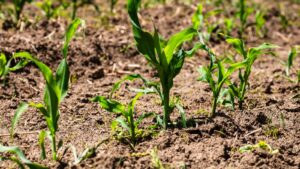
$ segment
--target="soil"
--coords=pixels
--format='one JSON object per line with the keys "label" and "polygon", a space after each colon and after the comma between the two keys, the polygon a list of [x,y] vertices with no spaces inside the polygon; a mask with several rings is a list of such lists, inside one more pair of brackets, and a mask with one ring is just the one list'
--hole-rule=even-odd
{"label": "soil", "polygon": [[[273,51],[277,56],[264,55],[255,62],[250,79],[250,84],[243,110],[232,110],[226,107],[219,106],[217,116],[212,119],[206,118],[205,113],[210,111],[212,93],[207,83],[196,81],[200,74],[196,71],[199,66],[209,64],[209,59],[206,53],[199,51],[193,58],[187,58],[181,73],[176,77],[172,91],[172,95],[180,98],[189,119],[194,122],[187,128],[177,128],[165,130],[157,130],[155,135],[141,140],[134,150],[127,144],[119,141],[112,137],[110,125],[115,116],[100,108],[97,103],[93,103],[88,100],[97,95],[108,96],[113,84],[126,74],[138,73],[152,80],[157,80],[156,73],[143,57],[136,51],[130,25],[126,12],[124,1],[117,6],[114,16],[105,10],[99,15],[94,12],[92,7],[87,7],[80,9],[78,15],[86,21],[86,28],[80,31],[70,46],[68,56],[72,77],[72,81],[68,94],[60,108],[61,113],[57,138],[61,139],[64,144],[63,149],[70,145],[76,146],[77,152],[82,152],[87,148],[94,146],[101,142],[94,155],[77,165],[73,165],[74,160],[71,151],[67,152],[60,162],[52,162],[49,145],[47,141],[47,160],[41,160],[38,142],[39,131],[48,129],[42,115],[32,108],[23,115],[17,127],[16,136],[12,140],[8,135],[14,113],[18,105],[22,102],[41,102],[45,83],[42,76],[34,65],[30,64],[23,69],[14,73],[10,73],[8,79],[8,85],[0,87],[0,143],[9,146],[19,146],[31,161],[38,162],[52,168],[156,168],[152,163],[151,150],[157,148],[159,158],[166,168],[268,168],[296,169],[300,167],[300,85],[290,81],[284,77],[285,67],[281,61],[285,61],[291,47],[300,43],[300,16],[295,11],[300,12],[300,5],[290,1],[281,1],[288,17],[293,22],[285,30],[281,27],[278,15],[278,5],[271,0],[265,1],[257,0],[268,12],[266,26],[268,30],[267,35],[262,38],[255,35],[255,30],[252,26],[246,30],[247,46],[257,46],[263,42],[268,42],[281,47]],[[0,51],[9,56],[16,51],[28,51],[55,70],[62,57],[62,48],[63,36],[68,20],[64,18],[49,21],[42,19],[25,26],[23,30],[7,29],[0,29]],[[165,38],[191,24],[191,19],[197,3],[190,5],[179,3],[158,4],[141,10],[140,14],[143,26],[148,30],[152,30],[152,20]],[[156,96],[149,95],[140,99],[136,108],[136,113],[150,112],[163,113]],[[253,145],[263,140],[279,152],[274,154],[258,149],[248,153],[241,153],[237,150],[243,146],[249,144]],[[218,55],[223,55],[225,51],[230,51],[228,45],[221,39],[216,39],[209,44]],[[128,103],[134,94],[129,92],[124,85],[114,98]],[[8,162],[0,162],[0,168],[16,168],[15,164]],[[293,76],[300,68],[300,57],[294,61]],[[142,123],[141,128],[153,124],[153,120],[149,119]],[[171,116],[174,122],[181,116],[175,111]],[[31,11],[36,9],[31,5],[27,5],[24,11]],[[206,6],[203,11],[208,12],[212,6]],[[139,85],[139,83],[127,83],[127,85]],[[233,30],[232,34],[237,36],[237,30]],[[228,10],[233,10],[232,6],[228,5]],[[28,12],[28,16],[35,15]],[[275,134],[269,133],[276,130]],[[219,19],[215,17],[211,21]]]}

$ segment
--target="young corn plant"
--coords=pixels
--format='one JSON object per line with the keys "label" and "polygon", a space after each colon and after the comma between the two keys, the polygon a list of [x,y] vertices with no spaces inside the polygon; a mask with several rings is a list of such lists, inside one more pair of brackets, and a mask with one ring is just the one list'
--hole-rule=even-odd
{"label": "young corn plant", "polygon": [[13,1],[14,11],[14,22],[16,25],[16,27],[20,19],[21,15],[21,14],[26,3],[30,3],[33,1],[31,0],[13,0],[12,3]]}
{"label": "young corn plant", "polygon": [[75,19],[68,28],[66,32],[64,44],[62,52],[63,54],[63,59],[60,63],[56,71],[56,74],[54,75],[51,69],[46,65],[26,52],[20,52],[15,54],[13,58],[20,58],[25,59],[34,63],[42,73],[44,78],[46,82],[44,96],[44,103],[21,103],[15,113],[14,117],[12,121],[11,133],[12,137],[14,134],[14,130],[21,115],[23,113],[27,110],[29,106],[37,109],[42,114],[46,121],[49,132],[41,131],[39,139],[39,143],[41,147],[42,151],[42,160],[46,157],[45,153],[45,149],[44,142],[46,136],[50,139],[52,151],[52,156],[53,160],[57,160],[57,150],[61,147],[61,143],[57,145],[56,138],[56,133],[58,129],[58,122],[60,115],[59,107],[61,103],[67,94],[68,89],[69,85],[69,79],[70,75],[69,68],[67,61],[67,52],[69,44],[72,38],[75,33],[78,26],[84,22],[79,19]]}
{"label": "young corn plant", "polygon": [[71,7],[72,5],[72,15],[71,17],[73,21],[76,17],[77,10],[81,7],[85,6],[86,5],[92,5],[99,14],[100,10],[98,6],[94,1],[95,0],[72,0]]}
{"label": "young corn plant", "polygon": [[225,30],[224,31],[226,35],[230,35],[235,25],[234,20],[233,18],[227,18],[225,19],[224,20]]}
{"label": "young corn plant", "polygon": [[257,11],[255,17],[255,22],[256,32],[260,37],[264,37],[266,34],[266,28],[264,27],[266,22],[265,18],[263,17],[265,16],[264,12],[260,11]]}
{"label": "young corn plant", "polygon": [[3,81],[3,85],[6,85],[6,78],[10,71],[11,72],[16,71],[23,68],[28,62],[27,61],[23,59],[18,62],[15,66],[11,67],[11,63],[14,57],[11,57],[8,61],[7,59],[5,55],[6,54],[0,53],[0,81]]}
{"label": "young corn plant", "polygon": [[27,166],[30,169],[47,169],[47,167],[45,167],[39,164],[31,162],[31,161],[26,158],[24,154],[20,149],[21,148],[15,147],[17,146],[13,146],[7,147],[9,146],[4,146],[0,145],[0,152],[3,153],[13,154],[13,155],[6,157],[8,156],[4,156],[0,155],[0,162],[3,161],[11,161],[15,163],[20,167],[18,168],[25,169]]}
{"label": "young corn plant", "polygon": [[252,13],[253,9],[248,7],[245,0],[239,0],[239,10],[237,14],[239,18],[240,22],[239,33],[239,37],[242,39],[244,33],[247,26],[247,23],[249,15]]}
{"label": "young corn plant", "polygon": [[290,71],[293,65],[295,59],[300,52],[300,46],[295,46],[293,47],[292,47],[288,55],[288,58],[286,64],[286,75],[288,76],[290,75]]}
{"label": "young corn plant", "polygon": [[217,31],[219,26],[219,24],[217,23],[212,23],[208,22],[209,18],[218,14],[222,11],[218,9],[207,12],[209,13],[204,14],[203,11],[203,5],[201,4],[199,4],[192,18],[193,28],[197,30],[198,30],[198,32],[202,34],[203,40],[205,40],[207,43],[211,38],[213,33]]}
{"label": "young corn plant", "polygon": [[121,139],[129,140],[128,141],[133,149],[136,144],[137,144],[138,139],[143,137],[144,133],[142,129],[138,129],[140,124],[145,118],[150,117],[154,115],[154,113],[145,113],[141,115],[136,119],[134,117],[136,116],[135,107],[136,103],[140,97],[141,97],[146,94],[153,93],[155,91],[149,88],[147,89],[140,89],[138,93],[135,96],[129,103],[128,105],[123,104],[117,101],[112,98],[114,92],[120,88],[121,83],[127,80],[133,80],[138,78],[143,80],[145,84],[149,84],[150,86],[150,82],[139,75],[137,74],[133,74],[135,75],[129,75],[125,77],[118,82],[114,85],[111,93],[109,98],[107,98],[103,96],[98,96],[92,99],[93,102],[98,102],[102,108],[106,110],[120,116],[115,120],[113,121],[111,125],[113,131],[116,131],[118,126],[120,126],[124,129],[118,132],[118,134]]}
{"label": "young corn plant", "polygon": [[113,12],[116,4],[117,4],[118,0],[110,0],[110,11]]}
{"label": "young corn plant", "polygon": [[56,4],[55,5],[53,0],[43,0],[45,1],[37,2],[36,1],[37,6],[41,9],[48,20],[52,18],[54,18],[58,17],[59,14],[62,9],[66,8],[63,4],[63,3]]}
{"label": "young corn plant", "polygon": [[230,76],[237,70],[245,67],[246,66],[246,62],[245,61],[231,64],[227,69],[225,66],[224,60],[217,60],[215,54],[205,45],[203,45],[202,48],[203,50],[207,51],[211,59],[211,62],[209,66],[201,66],[198,70],[201,76],[197,79],[200,81],[207,82],[209,85],[212,91],[213,95],[212,103],[212,107],[210,115],[210,117],[214,117],[216,113],[216,109],[218,104],[220,101],[222,95],[223,85],[226,84],[230,84]]}
{"label": "young corn plant", "polygon": [[259,56],[260,56],[267,53],[266,50],[269,49],[277,48],[277,46],[271,44],[265,43],[257,47],[255,47],[247,49],[244,44],[243,40],[235,38],[230,37],[226,37],[226,39],[227,43],[231,44],[240,56],[241,55],[246,63],[246,66],[244,71],[240,70],[239,73],[240,84],[237,86],[234,84],[229,85],[230,89],[238,99],[239,104],[239,108],[242,109],[245,97],[247,87],[249,83],[248,81],[251,74],[251,72],[252,66]]}
{"label": "young corn plant", "polygon": [[[290,76],[290,72],[292,67],[294,63],[295,58],[297,57],[300,52],[300,46],[295,46],[293,47],[292,47],[288,55],[288,58],[286,64],[286,76],[288,77]],[[297,83],[300,83],[300,70],[298,70],[297,75]],[[288,78],[292,81],[296,81],[294,80],[290,78]]]}
{"label": "young corn plant", "polygon": [[138,13],[138,7],[140,3],[140,0],[128,0],[128,13],[131,21],[133,33],[136,44],[138,50],[154,67],[158,72],[159,77],[162,90],[163,117],[163,126],[165,130],[171,121],[170,119],[170,115],[172,111],[170,104],[170,91],[173,86],[173,80],[179,73],[183,65],[185,57],[192,55],[195,51],[200,45],[196,44],[191,51],[184,51],[181,47],[184,42],[192,40],[195,34],[197,34],[197,30],[190,28],[185,29],[174,35],[167,41],[162,40],[159,35],[155,27],[154,34],[144,31],[140,24],[137,13]]}

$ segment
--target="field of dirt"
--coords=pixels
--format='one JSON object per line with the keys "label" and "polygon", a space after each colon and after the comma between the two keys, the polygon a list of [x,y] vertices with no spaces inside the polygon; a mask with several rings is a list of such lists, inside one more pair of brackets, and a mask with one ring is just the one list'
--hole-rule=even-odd
{"label": "field of dirt", "polygon": [[[59,130],[56,137],[62,140],[64,147],[58,152],[61,157],[63,149],[70,145],[76,146],[77,152],[83,152],[85,149],[99,144],[94,155],[77,165],[73,165],[74,160],[71,151],[67,151],[59,163],[51,160],[50,142],[46,142],[47,160],[41,160],[38,142],[39,131],[48,129],[41,114],[32,108],[23,114],[17,127],[15,138],[9,138],[9,131],[14,113],[21,102],[38,102],[42,100],[45,83],[41,74],[34,65],[30,64],[23,69],[9,74],[8,79],[8,86],[0,86],[0,144],[7,146],[19,146],[28,159],[52,168],[155,168],[150,152],[156,148],[159,158],[166,168],[265,168],[300,169],[300,85],[290,81],[284,77],[285,67],[282,61],[286,62],[291,46],[300,45],[300,4],[286,0],[281,2],[286,14],[293,22],[285,29],[281,28],[278,13],[278,5],[272,0],[257,0],[268,12],[266,26],[268,31],[265,37],[261,38],[256,35],[253,27],[248,28],[245,34],[247,46],[253,47],[265,42],[275,44],[281,47],[274,50],[275,56],[269,54],[261,57],[254,63],[252,73],[249,80],[250,84],[245,103],[244,110],[232,110],[228,107],[218,106],[217,116],[211,120],[204,115],[211,110],[211,103],[212,93],[207,83],[197,81],[199,74],[197,70],[199,66],[209,64],[209,58],[205,52],[199,50],[193,58],[187,58],[182,70],[176,78],[171,92],[173,96],[179,97],[187,114],[187,118],[192,121],[187,128],[177,128],[165,130],[155,130],[155,134],[141,140],[134,150],[127,144],[119,141],[111,136],[111,122],[116,116],[104,110],[96,103],[89,100],[97,95],[108,96],[113,84],[126,74],[138,73],[152,80],[158,80],[155,70],[149,65],[144,57],[136,50],[125,2],[121,2],[113,15],[105,10],[99,15],[89,6],[83,8],[78,11],[78,16],[86,21],[86,28],[79,31],[70,45],[68,56],[72,77],[70,89],[60,108]],[[0,51],[8,56],[17,51],[28,51],[55,70],[62,58],[62,46],[65,29],[69,20],[62,17],[55,20],[40,19],[34,23],[34,18],[36,7],[27,4],[24,10],[33,23],[27,25],[21,30],[0,28]],[[168,37],[172,34],[191,25],[191,18],[196,8],[197,3],[170,2],[166,4],[156,4],[147,8],[142,8],[140,12],[141,24],[148,30],[152,30],[154,23],[163,37]],[[136,113],[150,112],[163,113],[157,96],[150,95],[141,98],[138,102],[136,109]],[[274,154],[261,150],[257,150],[247,153],[240,153],[238,149],[247,144],[255,144],[263,140],[279,152]],[[215,35],[209,45],[217,55],[223,55],[225,51],[233,50],[226,42]],[[128,103],[135,94],[126,90],[124,84],[114,98]],[[17,168],[15,164],[6,161],[0,163],[0,168]],[[294,61],[293,76],[300,68],[300,56]],[[172,115],[172,120],[176,121],[181,115],[175,110]],[[141,126],[147,126],[153,124],[153,119],[147,119]],[[212,21],[223,18],[223,15],[212,18]],[[206,6],[204,12],[211,10],[212,6]],[[139,85],[138,81],[134,83],[128,82],[127,85]],[[237,36],[237,30],[234,28],[232,35]],[[233,6],[228,5],[228,11],[232,10]],[[276,134],[269,134],[276,129]],[[104,2],[103,9],[108,7]]]}

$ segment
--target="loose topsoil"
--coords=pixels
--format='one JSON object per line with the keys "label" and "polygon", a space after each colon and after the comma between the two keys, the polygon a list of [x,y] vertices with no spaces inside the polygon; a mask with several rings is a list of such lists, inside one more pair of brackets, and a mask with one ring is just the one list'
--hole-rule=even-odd
{"label": "loose topsoil", "polygon": [[[206,53],[199,51],[193,58],[187,58],[181,73],[176,77],[172,91],[172,96],[178,96],[187,114],[187,118],[194,122],[187,128],[178,128],[159,131],[151,137],[142,139],[133,151],[130,146],[111,137],[110,123],[116,116],[100,108],[97,103],[93,103],[88,100],[97,95],[108,96],[113,84],[126,74],[138,73],[152,80],[157,80],[156,73],[143,57],[136,50],[128,17],[125,8],[125,2],[121,2],[114,15],[109,15],[104,9],[100,16],[94,12],[93,7],[86,7],[79,10],[78,16],[86,20],[86,28],[80,32],[71,43],[68,56],[72,77],[70,89],[66,98],[60,108],[61,113],[57,138],[62,139],[65,148],[69,145],[75,146],[78,152],[101,143],[93,156],[77,165],[73,165],[74,160],[71,151],[67,152],[60,162],[51,161],[51,154],[48,141],[46,146],[48,156],[47,160],[40,160],[40,149],[38,145],[38,135],[41,130],[47,130],[47,126],[41,115],[36,110],[32,109],[23,114],[18,125],[15,137],[11,139],[8,135],[12,118],[17,107],[21,102],[42,102],[43,90],[45,83],[42,76],[34,65],[30,64],[18,72],[9,74],[7,86],[0,86],[0,143],[7,146],[19,146],[31,161],[38,162],[52,168],[154,168],[150,151],[156,148],[160,160],[168,168],[269,168],[300,168],[300,85],[289,81],[284,76],[285,68],[281,61],[286,61],[290,47],[300,43],[300,19],[298,14],[300,10],[300,5],[289,1],[281,1],[288,17],[294,22],[284,30],[280,25],[277,4],[271,0],[265,1],[259,0],[258,2],[268,10],[266,26],[268,30],[267,34],[263,39],[257,36],[254,29],[250,28],[246,30],[247,46],[255,47],[264,42],[268,42],[281,47],[273,51],[277,56],[265,55],[259,58],[254,64],[250,80],[250,84],[243,110],[233,110],[219,105],[217,116],[210,120],[204,115],[210,110],[212,93],[207,83],[196,81],[200,74],[196,71],[199,66],[209,64],[209,58]],[[40,20],[24,27],[23,31],[12,29],[0,29],[0,51],[9,56],[16,51],[28,51],[55,70],[62,57],[61,52],[64,32],[68,23],[66,19],[60,18],[56,20]],[[143,8],[140,13],[142,25],[149,30],[153,28],[152,20],[165,38],[191,24],[191,17],[196,8],[196,3],[189,5],[182,3],[171,3],[166,5],[157,5],[147,8]],[[150,95],[141,98],[138,102],[136,109],[136,113],[150,112],[163,113],[157,96]],[[255,144],[260,141],[265,141],[274,149],[278,149],[279,153],[273,154],[259,149],[248,153],[240,153],[237,149],[247,144]],[[218,55],[222,55],[231,48],[223,40],[218,39],[213,41],[209,44]],[[124,85],[114,97],[127,104],[134,95]],[[34,15],[35,7],[27,5],[24,11],[27,16]],[[15,164],[8,162],[0,162],[0,168],[16,168]],[[142,129],[153,124],[153,120],[149,119],[141,124]],[[176,121],[181,116],[175,110],[171,120]],[[300,69],[299,57],[294,62],[295,70]],[[219,17],[213,17],[211,21],[218,21]],[[127,85],[139,85],[139,83],[127,83]],[[211,8],[205,7],[203,11],[207,12]],[[232,35],[237,35],[235,29]]]}

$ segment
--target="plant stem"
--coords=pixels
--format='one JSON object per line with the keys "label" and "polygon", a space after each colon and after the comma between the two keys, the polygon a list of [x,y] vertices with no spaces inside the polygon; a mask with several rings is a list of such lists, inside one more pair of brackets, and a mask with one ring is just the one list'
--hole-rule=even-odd
{"label": "plant stem", "polygon": [[52,143],[51,147],[52,145],[52,156],[53,160],[57,161],[57,157],[56,142],[55,133],[54,133],[52,134],[51,135]]}
{"label": "plant stem", "polygon": [[245,92],[246,85],[245,84],[247,83],[243,82],[242,86],[241,95],[239,99],[239,108],[240,110],[243,109],[243,105]]}
{"label": "plant stem", "polygon": [[244,99],[246,91],[246,88],[247,84],[246,86],[250,73],[250,72],[246,70],[245,74],[244,75],[244,80],[242,81],[241,88],[241,94],[239,98],[239,109],[242,110],[243,108]]}
{"label": "plant stem", "polygon": [[130,116],[130,120],[129,124],[130,122],[131,134],[131,139],[133,143],[134,147],[136,143],[135,133],[135,129],[133,117],[133,114],[131,114]]}
{"label": "plant stem", "polygon": [[77,8],[77,0],[73,0],[73,5],[72,3],[73,8],[72,15],[72,20],[74,20],[76,16]]}
{"label": "plant stem", "polygon": [[164,124],[163,124],[164,129],[166,129],[168,125],[168,123],[170,120],[170,108],[169,101],[170,89],[166,87],[164,87],[165,85],[163,87],[163,99],[164,97],[163,102],[164,109],[163,120]]}
{"label": "plant stem", "polygon": [[214,117],[216,112],[217,102],[218,97],[214,97],[213,100],[212,111],[210,115],[210,117]]}

